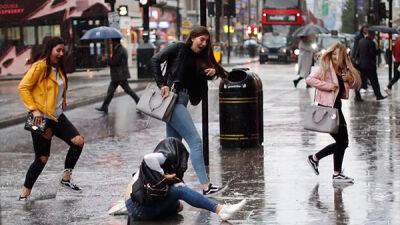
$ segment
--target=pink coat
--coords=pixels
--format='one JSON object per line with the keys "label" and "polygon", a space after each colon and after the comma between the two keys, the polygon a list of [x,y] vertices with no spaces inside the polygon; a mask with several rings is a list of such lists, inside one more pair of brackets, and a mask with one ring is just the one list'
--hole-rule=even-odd
{"label": "pink coat", "polygon": [[[339,88],[336,89],[336,91],[331,91],[335,83],[339,87],[338,79],[334,69],[332,63],[330,63],[330,69],[327,74],[326,79],[322,80],[322,68],[318,66],[312,70],[310,74],[306,79],[306,83],[311,86],[316,88],[316,92],[315,101],[321,105],[333,107],[337,96],[339,91]],[[345,89],[343,94],[342,99],[348,99],[349,95],[349,89],[353,89],[353,84],[349,84],[348,82],[344,82]]]}

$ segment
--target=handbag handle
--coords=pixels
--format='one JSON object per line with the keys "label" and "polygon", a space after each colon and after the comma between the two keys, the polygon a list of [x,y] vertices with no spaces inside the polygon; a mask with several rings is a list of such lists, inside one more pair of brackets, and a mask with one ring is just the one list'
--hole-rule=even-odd
{"label": "handbag handle", "polygon": [[317,110],[315,110],[312,115],[312,118],[315,123],[317,123],[321,122],[323,118],[327,115],[327,111],[324,111],[324,112],[320,118],[316,118],[316,116]]}
{"label": "handbag handle", "polygon": [[154,107],[152,107],[151,102],[152,98],[156,95],[154,94],[157,94],[155,90],[153,88],[152,96],[151,94],[150,99],[148,105],[149,103],[149,107],[151,111],[152,112],[157,109],[161,107],[164,103],[164,97],[163,99],[159,105]]}

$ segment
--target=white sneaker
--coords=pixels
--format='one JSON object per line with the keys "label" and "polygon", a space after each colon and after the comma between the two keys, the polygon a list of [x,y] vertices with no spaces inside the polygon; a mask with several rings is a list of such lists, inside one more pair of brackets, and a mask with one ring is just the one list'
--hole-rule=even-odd
{"label": "white sneaker", "polygon": [[222,208],[218,214],[220,218],[224,221],[225,221],[229,219],[236,213],[241,210],[246,203],[246,199],[243,199],[242,201],[236,204],[231,205],[227,205],[227,204],[222,206]]}
{"label": "white sneaker", "polygon": [[113,207],[108,210],[108,214],[111,215],[122,215],[127,214],[127,210],[124,200],[121,200],[117,202]]}
{"label": "white sneaker", "polygon": [[361,95],[362,94],[366,93],[366,89],[361,88],[360,91]]}
{"label": "white sneaker", "polygon": [[391,89],[390,89],[387,87],[385,87],[384,90],[387,94],[389,96],[391,96]]}

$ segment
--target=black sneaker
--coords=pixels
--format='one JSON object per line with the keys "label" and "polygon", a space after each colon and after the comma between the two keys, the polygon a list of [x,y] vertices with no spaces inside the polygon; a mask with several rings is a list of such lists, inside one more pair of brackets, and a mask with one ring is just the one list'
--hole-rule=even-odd
{"label": "black sneaker", "polygon": [[214,186],[214,185],[210,183],[207,190],[203,190],[203,195],[207,196],[211,196],[216,195],[216,194],[221,192],[226,189],[226,185],[225,187]]}
{"label": "black sneaker", "polygon": [[60,182],[61,186],[62,186],[73,191],[77,192],[81,192],[81,188],[80,188],[75,184],[73,184],[70,180],[66,181],[62,179],[61,180]]}
{"label": "black sneaker", "polygon": [[307,160],[309,164],[312,168],[315,174],[318,175],[319,175],[318,166],[318,161],[316,161],[314,160],[312,155],[309,155],[308,158],[308,160]]}
{"label": "black sneaker", "polygon": [[333,175],[332,177],[334,185],[336,182],[336,184],[343,183],[353,183],[354,181],[354,179],[344,175],[343,173],[339,173],[338,175]]}

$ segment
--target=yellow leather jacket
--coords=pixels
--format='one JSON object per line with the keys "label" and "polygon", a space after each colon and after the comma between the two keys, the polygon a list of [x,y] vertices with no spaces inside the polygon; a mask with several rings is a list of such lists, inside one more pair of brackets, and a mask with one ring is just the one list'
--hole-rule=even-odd
{"label": "yellow leather jacket", "polygon": [[[58,85],[56,75],[54,71],[50,69],[51,73],[46,79],[45,75],[47,68],[46,61],[43,59],[34,63],[27,72],[19,84],[18,88],[21,99],[24,104],[29,111],[39,110],[53,120],[57,122],[57,118],[54,115],[55,112],[56,100],[58,93]],[[63,98],[63,102],[62,107],[65,111],[66,103],[66,89],[67,85],[64,73],[62,77],[64,83]],[[62,71],[58,68],[59,74],[62,74]]]}

